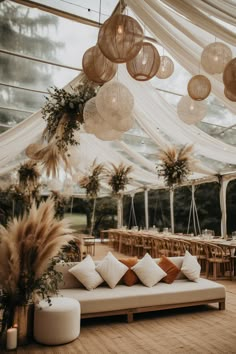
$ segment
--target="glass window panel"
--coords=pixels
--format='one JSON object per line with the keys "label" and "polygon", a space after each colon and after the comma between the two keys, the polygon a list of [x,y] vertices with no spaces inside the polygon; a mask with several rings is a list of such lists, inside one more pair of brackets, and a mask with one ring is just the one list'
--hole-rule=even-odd
{"label": "glass window panel", "polygon": [[170,197],[169,190],[165,189],[163,190],[150,190],[148,194],[149,206],[149,223],[150,227],[154,226],[160,229],[161,232],[166,227],[170,228],[171,227],[170,218]]}
{"label": "glass window panel", "polygon": [[198,212],[198,214],[201,230],[206,229],[214,230],[216,235],[221,235],[221,217],[220,202],[219,195],[220,187],[219,183],[213,182],[215,183],[209,183],[203,184],[196,186],[195,197],[196,205]]}
{"label": "glass window panel", "polygon": [[233,231],[236,231],[236,180],[231,180],[233,181],[230,181],[227,187],[226,196],[227,217],[227,231],[228,235],[231,235]]}

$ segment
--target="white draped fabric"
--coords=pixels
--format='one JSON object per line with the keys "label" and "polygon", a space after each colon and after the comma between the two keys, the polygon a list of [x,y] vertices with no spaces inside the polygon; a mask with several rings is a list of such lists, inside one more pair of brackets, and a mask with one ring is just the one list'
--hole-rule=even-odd
{"label": "white draped fabric", "polygon": [[[153,35],[186,70],[193,75],[198,74],[201,54],[204,47],[215,40],[213,34],[231,45],[235,53],[236,35],[213,18],[206,17],[203,13],[207,13],[222,21],[235,24],[236,15],[229,2],[213,1],[202,1],[198,0],[193,3],[187,0],[125,0],[129,7]],[[227,163],[236,164],[236,147],[224,143],[210,136],[194,126],[189,126],[179,119],[175,108],[166,102],[164,98],[155,89],[150,82],[137,82],[130,77],[124,65],[119,65],[118,79],[131,91],[135,99],[134,116],[138,124],[152,141],[159,147],[164,148],[172,142],[176,144],[194,144],[195,153],[217,161]],[[80,146],[74,150],[72,162],[74,169],[84,174],[96,157],[98,162],[117,164],[123,162],[134,167],[132,174],[132,179],[127,191],[145,186],[155,186],[160,182],[157,177],[155,163],[149,160],[123,141],[108,142],[102,141],[94,136],[81,131]],[[4,173],[17,163],[13,161],[29,144],[37,141],[45,128],[45,123],[39,111],[13,128],[0,135],[0,174]],[[222,80],[220,76],[209,76],[201,68],[201,72],[208,76],[212,84],[212,91],[232,112],[236,114],[236,104],[225,98]],[[194,164],[193,169],[195,173],[192,178],[200,178],[206,175],[214,175],[217,171],[199,162]],[[81,73],[64,88],[74,87],[84,78]],[[181,16],[174,11],[177,7]]]}

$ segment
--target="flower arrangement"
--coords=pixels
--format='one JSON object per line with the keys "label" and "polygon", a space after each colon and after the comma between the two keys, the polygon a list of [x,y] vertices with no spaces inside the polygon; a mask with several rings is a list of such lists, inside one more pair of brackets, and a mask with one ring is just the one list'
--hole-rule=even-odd
{"label": "flower arrangement", "polygon": [[193,145],[184,145],[179,151],[174,147],[167,148],[166,150],[161,150],[159,154],[159,159],[162,161],[160,165],[157,166],[157,172],[158,176],[163,176],[167,186],[171,187],[176,184],[180,184],[187,179],[191,171],[190,165],[194,160],[191,155],[193,150]]}
{"label": "flower arrangement", "polygon": [[60,220],[61,219],[63,218],[64,214],[64,208],[67,202],[65,197],[59,192],[57,191],[53,191],[52,189],[51,194],[51,198],[53,199],[54,203],[55,213],[55,217]]}
{"label": "flower arrangement", "polygon": [[92,164],[90,173],[87,175],[82,176],[79,181],[79,184],[81,188],[85,188],[87,197],[92,198],[96,198],[100,189],[100,184],[101,174],[105,172],[105,169],[103,164],[96,164],[96,160],[94,160],[93,164]]}
{"label": "flower arrangement", "polygon": [[50,296],[57,292],[59,282],[62,280],[62,276],[54,268],[56,261],[54,258],[58,253],[62,246],[66,244],[73,238],[71,234],[73,231],[69,226],[66,220],[57,221],[54,217],[54,202],[49,198],[46,202],[42,202],[38,208],[33,204],[28,214],[26,213],[20,218],[14,219],[8,224],[7,228],[1,227],[0,232],[0,282],[2,289],[2,294],[0,298],[0,308],[3,312],[3,316],[1,329],[2,333],[6,327],[11,326],[15,308],[18,306],[24,306],[41,298],[46,298],[50,303]]}
{"label": "flower arrangement", "polygon": [[114,195],[118,195],[120,191],[123,191],[128,183],[129,183],[130,179],[128,176],[133,169],[133,167],[131,166],[126,166],[122,163],[121,163],[117,166],[113,165],[115,164],[111,164],[112,166],[112,170],[109,171],[108,178],[108,185],[112,188],[112,192]]}
{"label": "flower arrangement", "polygon": [[50,97],[46,97],[46,103],[42,109],[42,118],[48,123],[43,135],[49,143],[54,139],[56,140],[56,144],[60,152],[63,151],[67,151],[69,145],[77,145],[78,141],[75,137],[75,131],[79,131],[80,126],[83,122],[83,111],[85,103],[91,98],[95,96],[97,89],[90,83],[82,84],[75,89],[71,88],[72,92],[70,93],[63,89],[59,89],[55,86],[52,90],[48,90]]}

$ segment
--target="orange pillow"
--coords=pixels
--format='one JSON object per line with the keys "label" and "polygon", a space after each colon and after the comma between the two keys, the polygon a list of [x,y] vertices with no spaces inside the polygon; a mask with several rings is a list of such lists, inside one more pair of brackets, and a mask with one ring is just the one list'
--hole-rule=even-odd
{"label": "orange pillow", "polygon": [[129,267],[129,268],[122,278],[123,282],[128,286],[131,286],[139,282],[139,280],[137,276],[134,272],[134,271],[130,269],[133,266],[138,262],[138,258],[136,257],[133,257],[129,258],[119,259],[120,262]]}
{"label": "orange pillow", "polygon": [[159,261],[158,266],[164,270],[167,274],[161,281],[163,281],[169,284],[173,283],[180,271],[180,270],[174,263],[170,261],[170,259],[163,255],[161,258],[160,263]]}

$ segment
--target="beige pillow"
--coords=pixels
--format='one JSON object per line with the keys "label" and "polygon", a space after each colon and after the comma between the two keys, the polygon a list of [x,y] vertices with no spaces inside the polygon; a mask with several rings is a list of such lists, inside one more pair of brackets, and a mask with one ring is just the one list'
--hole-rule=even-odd
{"label": "beige pillow", "polygon": [[96,270],[106,282],[109,286],[110,288],[114,288],[129,268],[125,265],[117,260],[112,254],[113,253],[109,252],[108,253],[99,263],[96,267]]}
{"label": "beige pillow", "polygon": [[189,280],[193,281],[197,281],[200,277],[201,267],[196,258],[197,257],[192,256],[186,249],[185,253],[181,269],[181,271]]}
{"label": "beige pillow", "polygon": [[168,274],[160,268],[148,253],[146,253],[144,257],[134,266],[131,268],[135,273],[143,284],[148,287],[152,287],[153,286],[157,283],[164,277]]}
{"label": "beige pillow", "polygon": [[93,260],[91,256],[87,255],[85,259],[69,270],[69,272],[75,276],[84,286],[87,290],[92,290],[99,286],[99,285],[103,283],[103,279],[95,269],[95,265]]}

